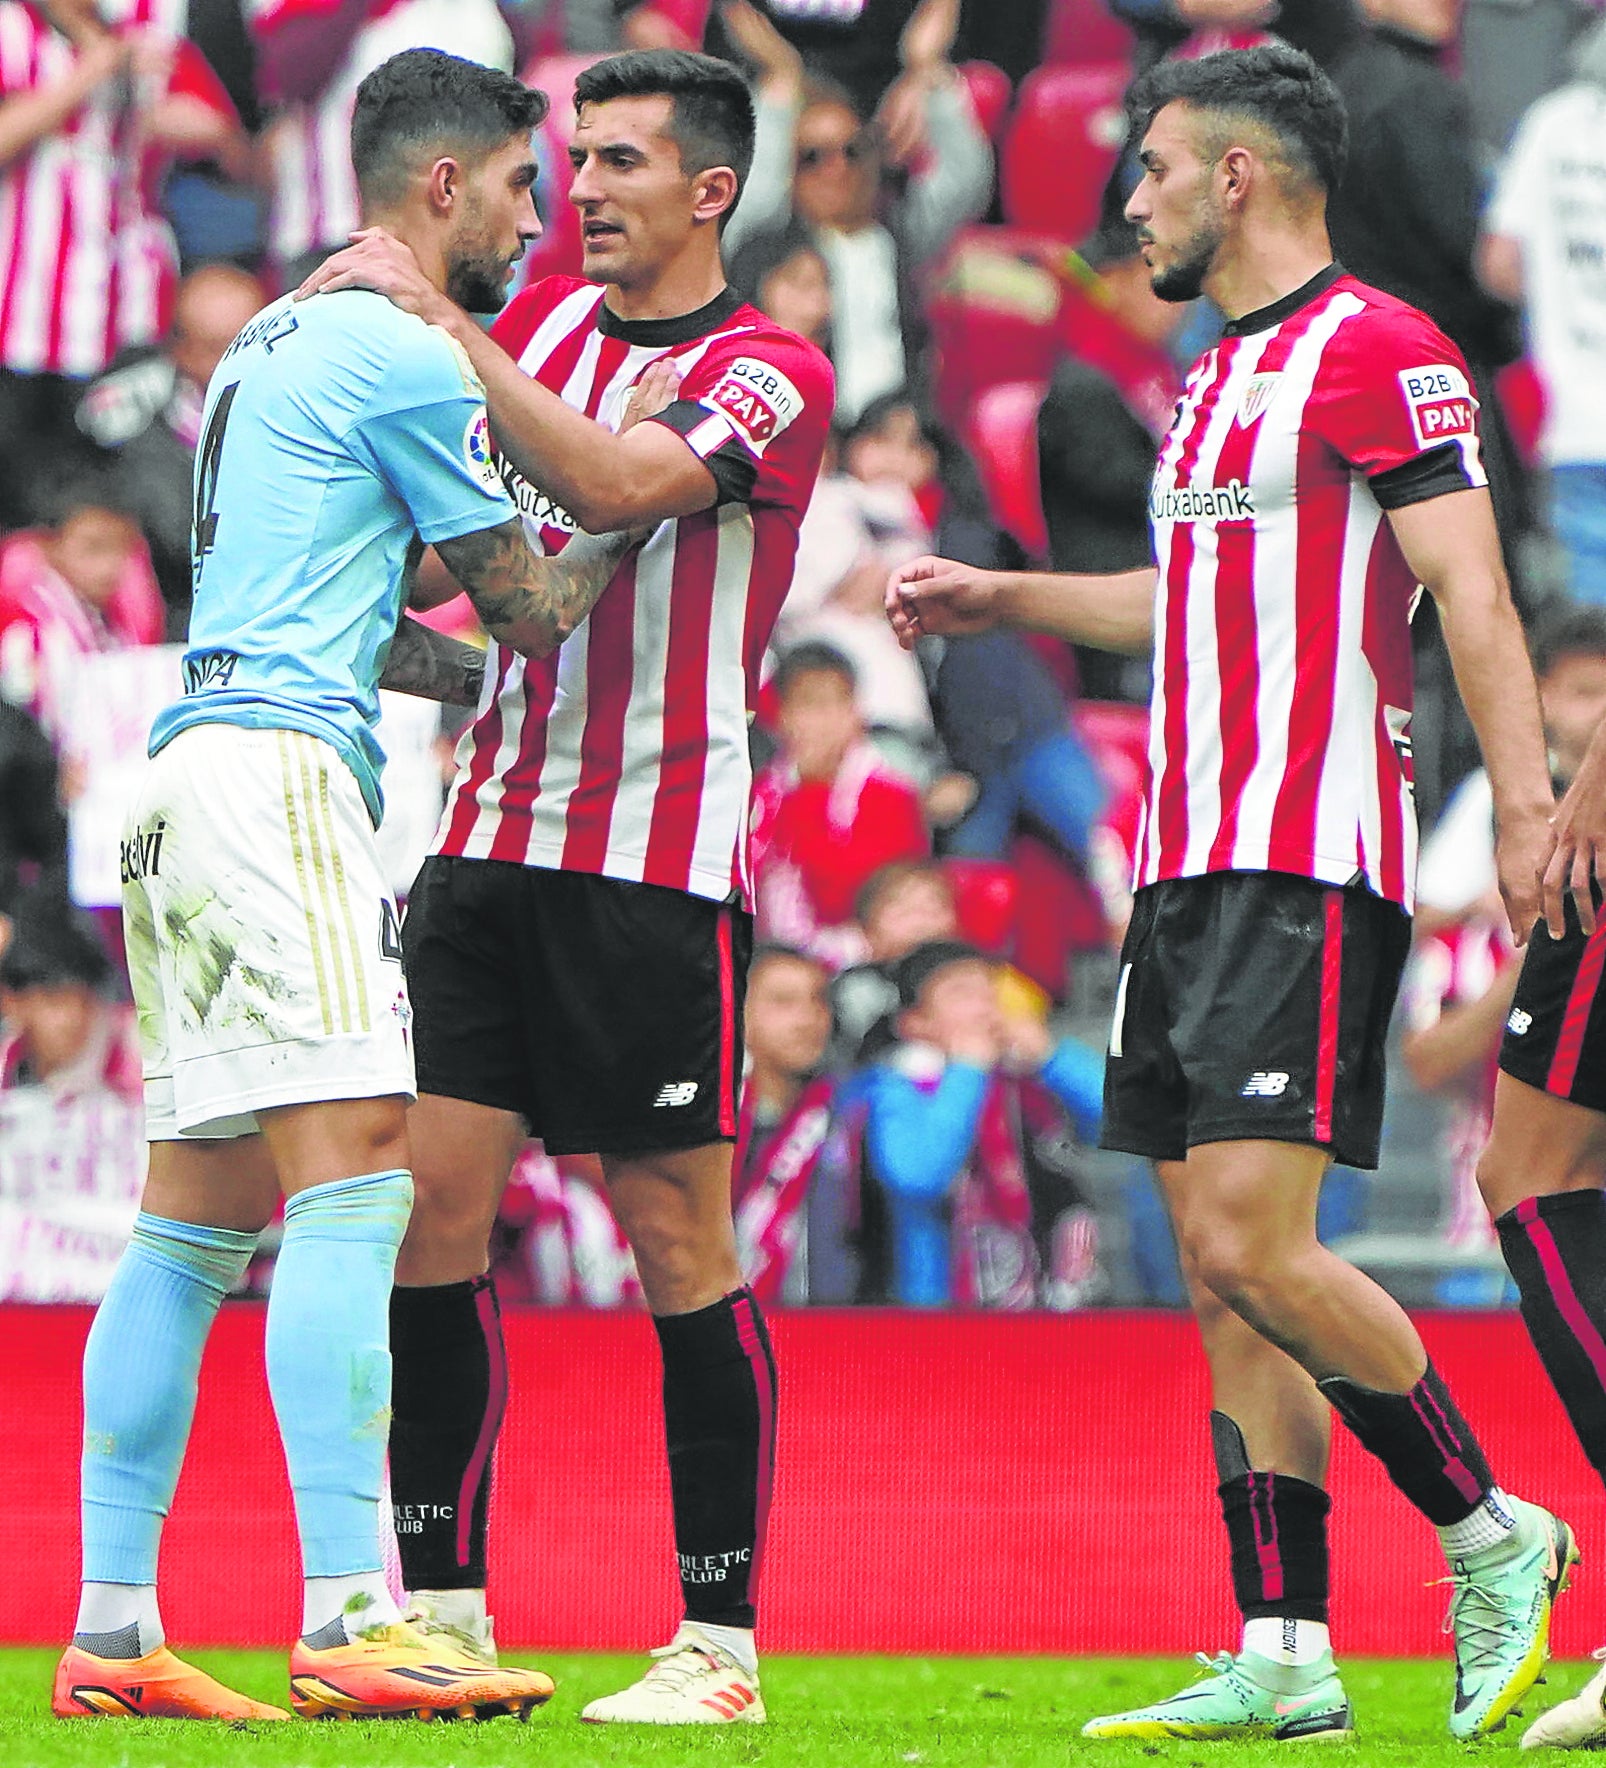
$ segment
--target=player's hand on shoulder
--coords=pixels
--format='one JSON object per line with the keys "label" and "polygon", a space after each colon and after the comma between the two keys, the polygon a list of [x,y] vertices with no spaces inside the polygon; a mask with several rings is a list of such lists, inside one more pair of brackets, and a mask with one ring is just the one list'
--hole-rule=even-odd
{"label": "player's hand on shoulder", "polygon": [[451,316],[451,304],[423,273],[409,247],[382,228],[363,229],[352,236],[353,243],[330,256],[309,275],[294,293],[298,301],[316,294],[361,287],[384,296],[401,309],[436,324]]}
{"label": "player's hand on shoulder", "polygon": [[998,574],[926,554],[894,569],[888,581],[884,598],[885,612],[902,647],[910,650],[921,635],[959,635],[983,631],[999,619],[997,603]]}
{"label": "player's hand on shoulder", "polygon": [[644,420],[657,414],[675,402],[679,395],[682,377],[679,367],[669,358],[661,358],[648,365],[631,388],[626,400],[616,434],[622,435]]}
{"label": "player's hand on shoulder", "polygon": [[1564,899],[1570,895],[1585,933],[1592,933],[1597,925],[1592,886],[1597,878],[1606,883],[1606,764],[1606,749],[1593,748],[1564,797],[1550,825],[1555,844],[1543,877],[1543,908],[1546,925],[1553,937],[1560,937],[1564,924]]}

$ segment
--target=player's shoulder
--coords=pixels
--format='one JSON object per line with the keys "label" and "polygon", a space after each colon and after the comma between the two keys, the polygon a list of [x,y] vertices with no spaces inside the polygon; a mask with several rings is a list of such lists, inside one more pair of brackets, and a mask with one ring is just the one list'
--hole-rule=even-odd
{"label": "player's shoulder", "polygon": [[[601,302],[604,286],[576,276],[553,274],[531,283],[512,298],[493,322],[491,333],[498,343],[511,354],[518,355],[528,343],[542,323],[568,299],[581,295],[589,296],[592,307]],[[577,310],[584,310],[586,301],[576,301]]]}
{"label": "player's shoulder", "polygon": [[732,363],[744,357],[766,361],[784,370],[810,399],[824,398],[828,405],[834,394],[834,372],[828,357],[814,343],[780,325],[752,304],[743,302],[709,338],[708,355],[709,362]]}
{"label": "player's shoulder", "polygon": [[[1379,372],[1409,366],[1405,358],[1410,357],[1412,362],[1447,361],[1464,368],[1460,351],[1431,317],[1407,301],[1346,273],[1333,284],[1330,298],[1346,300],[1351,309],[1333,335],[1330,352],[1373,364]],[[1424,347],[1434,354],[1423,356]]]}

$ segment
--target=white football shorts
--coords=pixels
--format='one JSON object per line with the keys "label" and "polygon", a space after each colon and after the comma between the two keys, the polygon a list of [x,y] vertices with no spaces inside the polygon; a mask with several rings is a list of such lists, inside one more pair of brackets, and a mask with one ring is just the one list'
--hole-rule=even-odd
{"label": "white football shorts", "polygon": [[403,978],[396,906],[378,863],[371,820],[355,778],[332,745],[300,732],[209,723],[182,731],[150,761],[126,827],[121,866],[125,939],[143,1052],[147,1136],[154,1141],[253,1134],[259,1108],[415,1092],[409,1002]]}

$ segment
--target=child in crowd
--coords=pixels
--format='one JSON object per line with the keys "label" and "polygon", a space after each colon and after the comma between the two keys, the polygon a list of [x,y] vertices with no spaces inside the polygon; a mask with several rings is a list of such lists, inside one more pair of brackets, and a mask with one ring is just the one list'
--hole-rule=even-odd
{"label": "child in crowd", "polygon": [[1011,1308],[1079,1306],[1101,1292],[1096,1225],[1073,1169],[1063,1158],[1066,1117],[1084,1139],[1095,1135],[1101,1111],[1102,1060],[1069,1038],[1055,1043],[1040,1022],[1004,1018],[992,963],[975,947],[943,939],[918,946],[893,969],[899,1004],[892,1045],[870,1072],[864,1126],[868,1179],[877,1192],[885,1223],[889,1299],[914,1306],[960,1305]]}
{"label": "child in crowd", "polygon": [[929,854],[929,840],[915,786],[882,762],[866,737],[853,667],[838,650],[807,642],[784,654],[774,679],[781,750],[754,785],[752,854],[758,938],[795,945],[835,969],[864,957],[864,942],[852,915],[857,892],[875,871],[891,860]]}

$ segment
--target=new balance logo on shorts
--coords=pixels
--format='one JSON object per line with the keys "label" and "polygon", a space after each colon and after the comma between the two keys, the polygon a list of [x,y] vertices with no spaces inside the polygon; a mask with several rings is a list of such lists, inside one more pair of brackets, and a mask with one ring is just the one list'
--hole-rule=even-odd
{"label": "new balance logo on shorts", "polygon": [[675,1083],[668,1083],[662,1087],[654,1101],[654,1108],[681,1107],[693,1102],[699,1090],[698,1083],[687,1081]]}
{"label": "new balance logo on shorts", "polygon": [[1533,1022],[1532,1016],[1528,1011],[1513,1008],[1507,1020],[1507,1028],[1514,1036],[1524,1036],[1530,1029]]}
{"label": "new balance logo on shorts", "polygon": [[1291,1076],[1285,1071],[1256,1071],[1250,1075],[1240,1090],[1240,1096],[1247,1098],[1271,1098],[1280,1096],[1285,1092]]}

